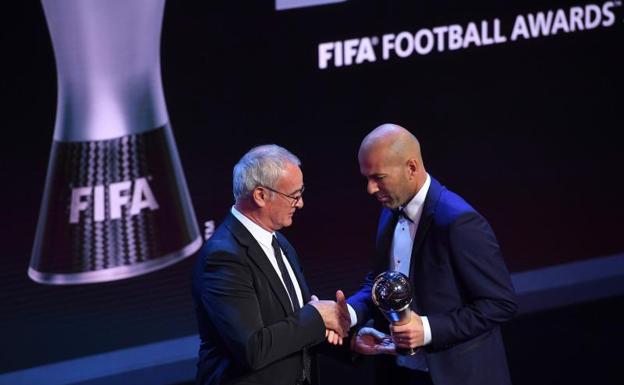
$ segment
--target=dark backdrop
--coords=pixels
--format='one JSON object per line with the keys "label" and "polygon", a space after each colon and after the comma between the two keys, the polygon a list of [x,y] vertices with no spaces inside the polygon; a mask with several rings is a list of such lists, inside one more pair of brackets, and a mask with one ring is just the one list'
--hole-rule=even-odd
{"label": "dark backdrop", "polygon": [[[306,188],[305,206],[286,233],[300,253],[311,288],[321,296],[331,296],[336,287],[352,294],[367,270],[379,206],[365,191],[365,181],[359,174],[356,156],[360,141],[367,132],[384,121],[404,125],[421,139],[425,164],[430,174],[464,197],[489,219],[498,237],[511,271],[517,272],[622,252],[622,168],[624,157],[618,138],[622,125],[622,3],[613,8],[616,20],[613,26],[453,51],[447,51],[321,70],[317,66],[318,43],[407,31],[500,18],[503,32],[509,36],[515,15],[588,4],[565,1],[349,1],[339,4],[280,11],[270,2],[225,1],[168,1],[165,11],[161,55],[164,89],[171,121],[200,227],[208,219],[219,223],[231,205],[231,168],[251,146],[270,142],[282,145],[301,157]],[[162,271],[116,282],[64,287],[39,285],[26,277],[54,128],[56,97],[56,75],[53,53],[41,5],[33,0],[2,7],[2,111],[4,124],[1,160],[3,185],[0,191],[3,242],[0,254],[0,338],[11,350],[0,358],[0,373],[57,361],[196,333],[189,284],[193,256]]]}

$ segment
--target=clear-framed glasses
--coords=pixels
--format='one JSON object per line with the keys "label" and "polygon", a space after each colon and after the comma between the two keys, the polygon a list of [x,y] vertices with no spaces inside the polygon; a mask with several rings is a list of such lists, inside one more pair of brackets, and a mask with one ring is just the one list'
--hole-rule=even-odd
{"label": "clear-framed glasses", "polygon": [[261,187],[281,195],[287,198],[292,200],[291,205],[291,207],[295,207],[302,198],[305,188],[305,186],[302,186],[300,190],[295,193],[298,195],[290,195],[276,190],[267,186],[259,186]]}

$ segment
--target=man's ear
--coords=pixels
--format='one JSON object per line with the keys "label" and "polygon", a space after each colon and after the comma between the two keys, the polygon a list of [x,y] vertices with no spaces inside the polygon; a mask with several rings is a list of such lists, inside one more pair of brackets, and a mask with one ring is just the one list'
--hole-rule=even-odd
{"label": "man's ear", "polygon": [[256,187],[252,192],[252,196],[253,200],[258,207],[263,207],[266,205],[268,198],[268,191],[260,187]]}
{"label": "man's ear", "polygon": [[412,158],[407,161],[408,172],[410,177],[415,177],[416,175],[419,171],[421,166],[417,160],[413,158]]}

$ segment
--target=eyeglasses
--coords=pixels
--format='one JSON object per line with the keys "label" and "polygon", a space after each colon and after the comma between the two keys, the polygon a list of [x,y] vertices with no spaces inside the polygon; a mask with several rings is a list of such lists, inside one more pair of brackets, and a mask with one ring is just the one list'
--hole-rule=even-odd
{"label": "eyeglasses", "polygon": [[305,189],[305,186],[301,186],[303,187],[298,191],[298,195],[297,196],[289,195],[271,188],[267,186],[259,186],[261,187],[271,191],[279,194],[285,197],[293,200],[291,204],[291,207],[295,207],[302,198],[303,193]]}

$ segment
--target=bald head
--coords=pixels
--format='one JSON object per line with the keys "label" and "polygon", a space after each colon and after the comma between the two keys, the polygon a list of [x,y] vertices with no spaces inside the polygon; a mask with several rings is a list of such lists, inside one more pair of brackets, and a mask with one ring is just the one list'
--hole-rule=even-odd
{"label": "bald head", "polygon": [[414,158],[422,164],[422,158],[420,149],[420,145],[416,137],[406,129],[398,125],[387,123],[377,127],[364,138],[361,144],[359,152],[359,156],[372,151],[376,151],[383,152],[387,160],[393,162],[397,161],[401,162],[410,158]]}
{"label": "bald head", "polygon": [[367,191],[374,196],[386,207],[394,208],[404,205],[409,202],[422,186],[426,179],[426,173],[422,159],[420,145],[416,137],[403,127],[393,124],[383,124],[372,131],[364,138],[359,149],[358,158],[362,175],[368,179]]}

